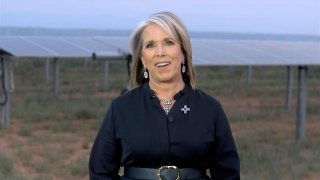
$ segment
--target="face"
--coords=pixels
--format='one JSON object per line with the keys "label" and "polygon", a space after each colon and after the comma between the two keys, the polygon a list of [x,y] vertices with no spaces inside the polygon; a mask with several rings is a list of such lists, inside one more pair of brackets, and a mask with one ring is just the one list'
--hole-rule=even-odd
{"label": "face", "polygon": [[181,65],[184,61],[184,56],[180,44],[176,40],[171,37],[159,26],[155,24],[151,23],[145,27],[142,33],[142,44],[141,59],[144,66],[148,70],[150,83],[176,82],[183,82],[181,71]]}

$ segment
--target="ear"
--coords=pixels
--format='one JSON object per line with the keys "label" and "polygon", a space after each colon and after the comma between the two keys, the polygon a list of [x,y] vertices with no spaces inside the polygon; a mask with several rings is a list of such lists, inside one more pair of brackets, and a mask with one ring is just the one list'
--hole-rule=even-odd
{"label": "ear", "polygon": [[144,58],[141,56],[140,59],[142,63],[143,66],[146,67],[145,64]]}
{"label": "ear", "polygon": [[181,63],[185,63],[186,59],[185,61],[185,56],[183,55],[181,62]]}

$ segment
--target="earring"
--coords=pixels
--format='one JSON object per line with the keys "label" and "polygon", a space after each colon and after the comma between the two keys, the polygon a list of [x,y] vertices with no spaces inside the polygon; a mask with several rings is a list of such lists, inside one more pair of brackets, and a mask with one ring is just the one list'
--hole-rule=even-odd
{"label": "earring", "polygon": [[146,69],[144,69],[144,71],[143,75],[145,79],[148,79],[148,73]]}
{"label": "earring", "polygon": [[183,74],[184,73],[186,72],[186,70],[185,63],[183,63],[182,66],[181,70]]}

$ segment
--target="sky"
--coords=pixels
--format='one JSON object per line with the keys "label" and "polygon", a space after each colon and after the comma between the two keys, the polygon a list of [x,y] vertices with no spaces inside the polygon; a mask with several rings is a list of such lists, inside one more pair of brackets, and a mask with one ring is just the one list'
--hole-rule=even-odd
{"label": "sky", "polygon": [[171,11],[178,15],[185,23],[189,31],[212,32],[258,33],[285,34],[320,35],[320,0],[152,0],[49,0],[0,0],[0,26],[29,27],[64,28],[108,29],[133,29],[141,21],[147,18],[150,14],[160,11]]}

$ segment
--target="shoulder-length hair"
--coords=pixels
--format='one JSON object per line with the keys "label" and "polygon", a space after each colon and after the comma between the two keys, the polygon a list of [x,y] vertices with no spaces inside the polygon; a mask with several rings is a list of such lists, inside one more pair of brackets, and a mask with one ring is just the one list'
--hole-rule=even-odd
{"label": "shoulder-length hair", "polygon": [[152,14],[147,20],[143,21],[135,28],[131,34],[130,39],[131,48],[132,52],[132,65],[130,78],[129,83],[129,89],[132,89],[145,83],[148,82],[148,79],[145,79],[143,75],[144,68],[141,59],[142,43],[142,33],[145,27],[150,24],[154,23],[158,25],[167,33],[180,44],[182,52],[185,58],[185,62],[186,72],[182,74],[184,82],[189,85],[195,90],[196,84],[195,71],[192,62],[192,52],[190,40],[188,32],[182,20],[174,14],[170,12],[157,12],[159,13]]}

